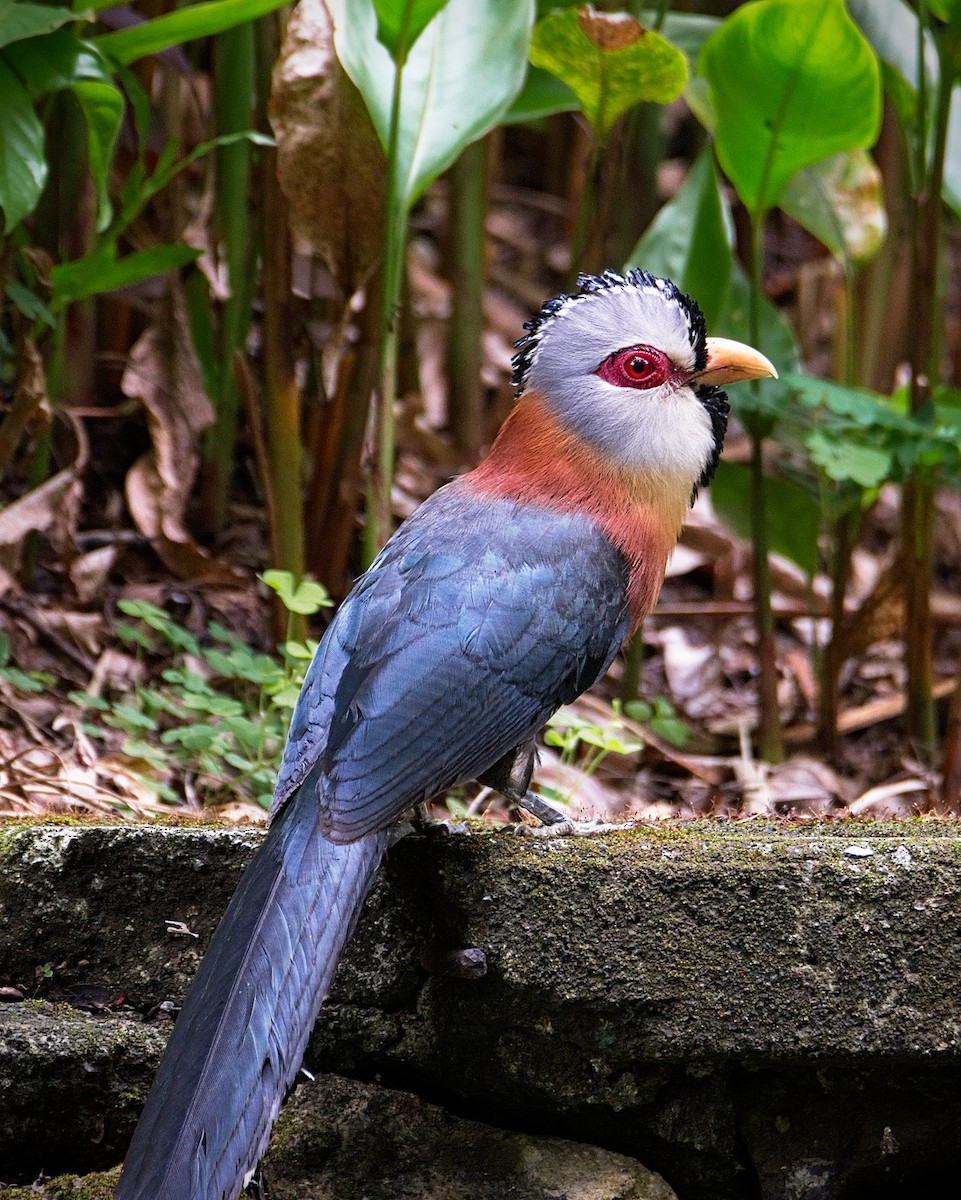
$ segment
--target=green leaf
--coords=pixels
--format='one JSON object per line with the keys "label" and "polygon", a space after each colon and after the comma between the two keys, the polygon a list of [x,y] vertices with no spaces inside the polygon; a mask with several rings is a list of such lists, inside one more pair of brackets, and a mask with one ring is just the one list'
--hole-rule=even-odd
{"label": "green leaf", "polygon": [[267,14],[282,6],[285,0],[206,0],[125,29],[101,35],[91,39],[109,59],[124,65],[189,41],[219,33]]}
{"label": "green leaf", "polygon": [[[905,135],[911,140],[915,136],[918,73],[918,21],[916,13],[900,0],[848,0],[851,13],[883,61],[885,89],[894,106]],[[952,206],[956,215],[961,216],[961,89],[955,86],[952,96],[943,192],[945,200]],[[940,68],[938,51],[933,36],[926,30],[924,38],[923,66],[929,92],[935,91]]]}
{"label": "green leaf", "polygon": [[577,10],[570,8],[551,13],[538,22],[533,34],[530,50],[531,62],[550,71],[564,81],[574,93],[598,140],[604,141],[617,118],[642,100],[668,104],[679,96],[687,79],[687,63],[683,53],[655,31],[646,29],[635,19],[626,14],[596,13],[586,7]]}
{"label": "green leaf", "polygon": [[33,210],[40,198],[47,176],[43,128],[23,85],[8,65],[4,57],[0,57],[0,110],[2,114],[3,130],[0,140],[0,207],[4,215],[4,232],[8,233]]}
{"label": "green leaf", "polygon": [[313,656],[313,652],[308,646],[303,643],[295,641],[288,641],[283,644],[282,650],[288,657],[304,661],[310,661]]}
{"label": "green leaf", "polygon": [[[122,745],[122,752],[129,758],[142,760],[157,770],[165,770],[172,766],[167,756],[162,750],[142,739],[126,738]],[[170,798],[176,798],[172,793]]]}
{"label": "green leaf", "polygon": [[523,87],[502,120],[503,125],[537,121],[560,112],[577,111],[580,107],[577,97],[563,81],[545,69],[531,65],[528,70]]}
{"label": "green leaf", "polygon": [[87,296],[96,295],[135,285],[146,279],[180,268],[197,260],[203,251],[186,245],[158,245],[145,250],[137,251],[118,259],[115,245],[109,240],[82,258],[52,267],[50,272],[52,281],[51,306],[55,311]]}
{"label": "green leaf", "polygon": [[207,750],[218,740],[218,732],[214,727],[204,724],[199,725],[185,726],[168,730],[161,734],[161,742],[166,745],[179,745],[188,750]]}
{"label": "green leaf", "polygon": [[78,14],[66,8],[29,3],[18,0],[0,0],[0,47],[25,39],[49,33],[68,23],[77,19]]}
{"label": "green leaf", "polygon": [[317,612],[321,607],[329,607],[332,603],[326,590],[322,585],[312,580],[302,580],[291,597],[288,606],[291,611],[303,615],[311,615]]}
{"label": "green leaf", "polygon": [[928,9],[942,20],[946,22],[955,30],[961,30],[961,0],[927,0]]}
{"label": "green leaf", "polygon": [[99,711],[109,711],[110,707],[110,703],[101,696],[82,691],[77,691],[71,690],[67,694],[69,700],[74,703],[83,708],[92,708]]}
{"label": "green leaf", "polygon": [[98,194],[97,232],[102,232],[108,227],[112,214],[109,196],[109,176],[112,159],[124,112],[123,94],[110,83],[91,80],[80,80],[71,87],[84,114],[88,132],[88,166]]}
{"label": "green leaf", "polygon": [[[431,181],[437,178],[469,143],[482,136],[500,121],[523,83],[534,10],[534,0],[450,0],[413,46],[403,72],[397,158],[398,197],[408,209]],[[335,46],[342,65],[361,92],[382,145],[388,146],[396,64],[377,36],[377,17],[371,0],[327,0],[335,23]]]}
{"label": "green leaf", "polygon": [[866,389],[849,387],[806,374],[785,372],[781,380],[797,400],[810,407],[822,406],[835,416],[849,421],[856,427],[864,429],[873,427],[890,430],[896,433],[913,436],[922,428],[914,421],[902,413],[892,401]]}
{"label": "green leaf", "polygon": [[892,475],[893,457],[889,451],[874,447],[856,444],[849,440],[832,437],[828,430],[814,429],[805,440],[806,448],[813,462],[823,470],[828,477],[836,482],[852,482],[865,489],[876,488]]}
{"label": "green leaf", "polygon": [[[799,565],[807,574],[814,575],[819,568],[818,545],[820,510],[817,502],[810,492],[795,482],[777,477],[768,477],[765,482],[767,505],[765,520],[771,550],[788,558]],[[750,504],[751,500],[751,470],[746,464],[735,464],[722,460],[710,488],[711,501],[719,516],[737,535],[747,540],[751,538]]]}
{"label": "green leaf", "polygon": [[113,81],[112,74],[99,52],[93,45],[78,38],[71,30],[62,29],[46,36],[28,39],[18,44],[15,54],[11,56],[11,64],[23,82],[33,100],[55,91],[72,90],[85,116],[88,134],[88,163],[98,194],[98,230],[102,231],[109,223],[111,212],[108,191],[109,171],[124,112],[124,97]]}
{"label": "green leaf", "polygon": [[870,155],[863,149],[837,155],[799,171],[789,180],[780,198],[780,207],[817,238],[842,263],[864,264],[878,252],[887,232],[887,217],[884,201],[881,174]]}
{"label": "green leaf", "polygon": [[[690,63],[695,63],[706,41],[721,24],[720,18],[697,13],[667,12],[659,32],[685,54]],[[652,9],[641,13],[640,20],[652,25],[656,22],[656,14]]]}
{"label": "green leaf", "polygon": [[706,43],[699,59],[699,71],[709,80],[717,122],[715,142],[719,160],[746,207],[753,213],[762,213],[777,203],[788,180],[799,169],[843,151],[871,145],[877,136],[880,118],[880,76],[877,61],[869,44],[847,14],[842,0],[757,0],[736,9]]}
{"label": "green leaf", "polygon": [[[792,328],[779,309],[762,297],[760,303],[758,335],[754,340],[756,345],[776,366],[780,375],[797,370],[800,365],[799,349]],[[749,316],[751,286],[742,268],[735,260],[724,309],[710,333],[750,343],[752,339]],[[728,394],[734,410],[744,419],[753,413],[763,414],[775,422],[785,402],[784,378],[777,380],[763,380],[732,388]]]}
{"label": "green leaf", "polygon": [[221,693],[204,694],[190,693],[183,697],[183,706],[189,710],[206,712],[213,716],[228,717],[240,716],[244,713],[243,705],[238,701]]}
{"label": "green leaf", "polygon": [[147,631],[139,627],[131,625],[125,622],[117,622],[113,630],[121,640],[131,645],[137,646],[147,652],[152,652],[156,650],[156,642]]}
{"label": "green leaf", "polygon": [[158,727],[156,721],[148,715],[131,705],[123,704],[114,704],[110,714],[104,718],[106,724],[123,729],[139,729],[153,731]]}
{"label": "green leaf", "polygon": [[53,681],[50,677],[40,678],[41,673],[29,674],[16,667],[9,666],[0,668],[0,677],[16,689],[30,693],[40,693],[46,690]]}
{"label": "green leaf", "polygon": [[22,314],[30,321],[39,321],[52,328],[56,325],[56,320],[47,307],[34,292],[15,279],[9,279],[4,287],[6,295]]}
{"label": "green leaf", "polygon": [[721,196],[711,154],[709,149],[702,152],[691,168],[678,194],[661,209],[630,255],[627,267],[638,267],[671,279],[684,291],[696,299],[704,314],[709,329],[713,330],[725,303],[731,275],[732,261],[733,227]]}
{"label": "green leaf", "polygon": [[[378,38],[389,50],[394,59],[405,62],[411,48],[429,23],[444,6],[447,0],[373,0],[378,20]],[[408,26],[404,30],[405,14]]]}

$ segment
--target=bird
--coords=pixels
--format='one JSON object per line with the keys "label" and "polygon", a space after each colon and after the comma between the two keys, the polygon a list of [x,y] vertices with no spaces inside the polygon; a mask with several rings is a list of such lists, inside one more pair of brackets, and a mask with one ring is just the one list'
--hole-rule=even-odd
{"label": "bird", "polygon": [[308,668],[291,722],[266,835],[227,906],[179,1014],[127,1154],[115,1194],[118,1200],[235,1200],[256,1169],[376,870],[388,848],[391,826],[406,810],[467,780],[482,781],[550,826],[560,816],[530,789],[538,733],[553,713],[599,680],[656,600],[684,515],[716,469],[729,415],[723,384],[777,376],[768,358],[743,343],[708,336],[699,306],[668,279],[634,269],[579,277],[576,291],[550,299],[526,325],[512,362],[517,401],[482,463],[435,492],[400,526],[339,607]]}

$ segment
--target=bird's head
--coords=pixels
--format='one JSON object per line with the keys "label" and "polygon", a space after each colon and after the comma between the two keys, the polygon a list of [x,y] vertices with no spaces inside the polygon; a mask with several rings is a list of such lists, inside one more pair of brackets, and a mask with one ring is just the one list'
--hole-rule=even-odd
{"label": "bird's head", "polygon": [[578,293],[549,300],[535,319],[525,325],[527,333],[516,345],[513,380],[520,393],[528,390],[541,396],[565,427],[611,463],[629,472],[688,479],[693,487],[709,482],[717,464],[727,424],[728,404],[720,385],[743,380],[777,376],[774,367],[763,355],[742,343],[707,337],[703,315],[696,303],[670,281],[635,269],[623,275],[607,270],[600,276],[581,275]]}

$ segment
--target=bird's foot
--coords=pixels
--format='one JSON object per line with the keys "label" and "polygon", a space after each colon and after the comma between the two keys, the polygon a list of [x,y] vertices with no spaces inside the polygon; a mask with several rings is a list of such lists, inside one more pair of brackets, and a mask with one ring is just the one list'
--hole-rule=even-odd
{"label": "bird's foot", "polygon": [[515,797],[509,797],[517,807],[521,808],[541,822],[542,826],[556,829],[559,826],[571,823],[567,814],[554,807],[535,793],[527,791],[522,795]]}

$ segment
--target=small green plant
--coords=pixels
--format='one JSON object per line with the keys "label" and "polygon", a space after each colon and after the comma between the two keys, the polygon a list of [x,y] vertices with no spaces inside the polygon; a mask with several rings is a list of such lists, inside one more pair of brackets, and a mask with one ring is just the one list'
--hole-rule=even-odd
{"label": "small green plant", "polygon": [[563,707],[549,719],[544,741],[560,750],[562,764],[573,765],[579,752],[584,751],[579,767],[587,776],[593,775],[604,760],[612,753],[627,755],[636,753],[643,748],[643,742],[627,732],[617,710],[611,720],[601,724],[582,718],[571,708]]}
{"label": "small green plant", "polygon": [[0,630],[0,680],[17,690],[24,692],[41,693],[55,682],[54,677],[47,672],[39,671],[26,672],[11,663],[11,649],[10,640],[7,634]]}
{"label": "small green plant", "polygon": [[[275,776],[290,717],[317,642],[288,639],[281,647],[282,658],[260,653],[217,622],[210,622],[202,640],[174,620],[164,609],[144,600],[121,600],[118,607],[130,620],[117,623],[117,636],[140,657],[166,655],[172,659],[156,681],[110,697],[72,691],[68,697],[84,711],[83,730],[90,736],[103,739],[105,726],[125,734],[120,750],[126,757],[144,765],[143,782],[163,800],[178,802],[180,794],[170,781],[190,781],[210,798],[247,799],[269,808]],[[278,594],[291,613],[310,615],[331,603],[323,587],[308,580],[296,585],[289,572],[271,571],[260,577]]]}

